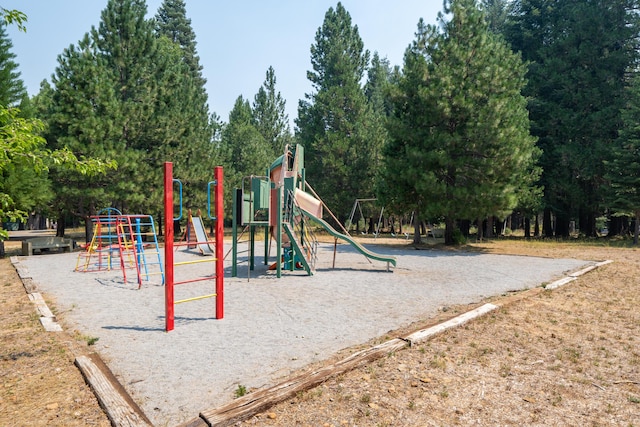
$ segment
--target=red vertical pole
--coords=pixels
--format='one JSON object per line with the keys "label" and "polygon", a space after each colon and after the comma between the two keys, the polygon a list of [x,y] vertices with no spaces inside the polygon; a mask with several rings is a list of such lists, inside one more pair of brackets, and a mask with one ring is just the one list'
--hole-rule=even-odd
{"label": "red vertical pole", "polygon": [[216,319],[222,319],[224,316],[224,225],[223,186],[223,168],[220,166],[216,166],[214,172],[214,178],[216,182],[215,191],[215,214],[216,218],[215,229],[216,275]]}
{"label": "red vertical pole", "polygon": [[166,323],[165,330],[168,332],[174,329],[174,253],[173,249],[174,241],[173,210],[173,187],[172,162],[164,162],[164,212],[165,234],[165,245],[164,249],[165,261],[165,313]]}

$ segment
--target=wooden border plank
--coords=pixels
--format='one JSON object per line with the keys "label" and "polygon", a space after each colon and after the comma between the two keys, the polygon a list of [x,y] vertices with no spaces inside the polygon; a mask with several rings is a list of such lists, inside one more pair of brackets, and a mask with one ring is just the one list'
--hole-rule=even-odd
{"label": "wooden border plank", "polygon": [[[333,377],[351,370],[367,362],[378,359],[393,352],[397,351],[407,346],[407,341],[397,338],[367,349],[363,350],[337,362],[312,372],[302,374],[266,389],[256,391],[239,398],[228,404],[216,409],[201,412],[200,416],[209,426],[228,426],[247,419],[255,414],[263,411],[274,405],[290,398],[300,392],[311,388]],[[196,420],[192,420],[182,426],[198,425]]]}
{"label": "wooden border plank", "polygon": [[55,321],[55,317],[49,308],[42,296],[39,292],[34,292],[28,294],[29,299],[35,304],[37,310],[43,318],[44,317],[53,318]]}
{"label": "wooden border plank", "polygon": [[132,427],[139,426],[149,427],[153,425],[125,390],[107,366],[99,357],[97,354],[93,353],[88,356],[78,356],[75,360],[75,364],[80,370],[97,397],[100,405],[106,413],[113,426],[128,426]]}
{"label": "wooden border plank", "polygon": [[418,344],[427,340],[438,334],[450,329],[457,327],[476,318],[484,315],[498,308],[498,306],[490,303],[488,303],[464,313],[449,320],[429,328],[417,331],[404,338],[410,342],[412,346]]}

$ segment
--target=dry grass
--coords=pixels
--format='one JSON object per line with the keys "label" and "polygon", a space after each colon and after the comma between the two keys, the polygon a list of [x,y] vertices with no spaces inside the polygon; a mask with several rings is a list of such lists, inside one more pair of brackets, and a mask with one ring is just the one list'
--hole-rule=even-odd
{"label": "dry grass", "polygon": [[[640,276],[640,252],[635,249],[577,244],[506,241],[470,245],[467,249],[488,252],[615,261],[555,291],[544,291],[525,299],[517,300],[497,311],[462,327],[440,335],[423,346],[406,349],[327,382],[246,421],[244,425],[311,426],[408,426],[495,425],[640,426]],[[0,371],[3,381],[0,391],[0,426],[55,425],[61,426],[110,425],[73,363],[73,353],[84,351],[86,344],[66,334],[44,332],[30,303],[9,261],[0,259],[1,340]],[[435,319],[422,319],[410,328],[417,329],[434,323]],[[450,317],[467,307],[453,307],[440,318]]]}
{"label": "dry grass", "polygon": [[[640,426],[640,338],[637,333],[640,326],[640,259],[638,250],[575,244],[513,241],[473,244],[469,249],[488,252],[615,261],[556,291],[544,291],[534,296],[520,300],[463,327],[440,335],[426,345],[397,352],[389,357],[331,380],[247,421],[245,425],[335,426],[435,426],[469,425]],[[433,318],[412,326],[417,328],[433,323]],[[459,306],[450,311],[464,310]]]}
{"label": "dry grass", "polygon": [[[8,258],[0,260],[0,337],[0,377],[2,377],[2,387],[0,391],[0,426],[110,426],[109,421],[99,406],[96,398],[74,365],[74,353],[83,351],[78,342],[65,333],[48,333],[42,328],[33,304],[29,300],[24,288]],[[14,253],[12,242],[7,242],[7,252]]]}

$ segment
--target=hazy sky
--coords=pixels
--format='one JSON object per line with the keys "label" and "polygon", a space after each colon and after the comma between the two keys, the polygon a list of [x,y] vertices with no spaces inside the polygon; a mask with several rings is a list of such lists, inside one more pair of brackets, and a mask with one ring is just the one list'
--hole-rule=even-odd
{"label": "hazy sky", "polygon": [[[328,9],[337,5],[337,1],[315,0],[242,0],[226,1],[204,0],[185,0],[187,17],[191,19],[209,98],[210,111],[218,113],[225,122],[237,97],[241,95],[251,102],[264,81],[267,67],[274,66],[277,81],[276,88],[286,101],[287,112],[291,121],[297,116],[297,101],[313,90],[305,74],[311,69],[310,47]],[[30,95],[38,93],[42,80],[49,80],[57,65],[57,58],[67,46],[77,43],[92,26],[98,26],[101,12],[107,4],[107,0],[0,0],[0,7],[24,11],[28,15],[27,33],[20,32],[13,25],[7,29],[22,77]],[[418,21],[422,17],[427,24],[436,23],[436,15],[442,8],[442,0],[343,0],[342,3],[351,16],[353,25],[357,25],[366,49],[388,59],[392,65],[401,65],[405,49],[413,40]],[[147,0],[149,18],[156,14],[163,0]]]}

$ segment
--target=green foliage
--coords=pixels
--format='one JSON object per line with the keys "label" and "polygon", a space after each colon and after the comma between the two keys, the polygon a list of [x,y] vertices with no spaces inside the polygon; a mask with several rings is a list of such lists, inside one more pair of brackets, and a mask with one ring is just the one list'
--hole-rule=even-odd
{"label": "green foliage", "polygon": [[306,176],[321,197],[341,220],[345,220],[355,197],[373,196],[372,178],[376,169],[376,152],[381,137],[375,134],[374,120],[361,84],[369,59],[369,52],[365,50],[356,25],[352,26],[351,17],[340,2],[335,9],[331,8],[327,11],[322,25],[316,33],[315,42],[311,47],[311,61],[313,70],[306,74],[316,92],[306,95],[306,100],[300,101],[298,109],[297,130],[298,141],[305,147]]}
{"label": "green foliage", "polygon": [[520,93],[525,84],[525,66],[518,55],[513,54],[503,41],[489,31],[484,16],[473,0],[455,0],[450,2],[451,21],[446,22],[442,13],[439,17],[440,28],[419,23],[416,39],[406,53],[403,73],[393,93],[394,109],[389,126],[390,142],[385,148],[383,200],[409,210],[414,210],[423,217],[445,216],[445,243],[454,244],[453,229],[456,219],[475,219],[508,214],[518,203],[518,198],[536,177],[535,162],[539,153],[529,132],[529,122],[525,99]]}
{"label": "green foliage", "polygon": [[0,25],[5,24],[10,25],[15,24],[20,31],[26,32],[26,28],[27,16],[22,12],[18,10],[12,10],[0,7],[0,19],[1,21]]}
{"label": "green foliage", "polygon": [[[4,176],[0,188],[0,218],[7,218],[12,221],[21,220],[25,217],[26,211],[48,200],[49,185],[40,179],[52,166],[62,167],[84,175],[96,175],[116,166],[114,162],[88,158],[78,159],[71,151],[64,147],[58,150],[50,150],[45,147],[45,141],[39,134],[43,126],[41,120],[20,118],[18,109],[14,108],[10,109],[0,106],[0,176]],[[40,187],[30,189],[26,186],[30,183],[41,183]],[[0,240],[7,237],[6,232],[0,231]]]}
{"label": "green foliage", "polygon": [[43,87],[35,105],[48,122],[47,140],[52,147],[67,146],[77,154],[118,160],[119,168],[105,176],[88,179],[62,171],[55,171],[57,207],[61,215],[69,213],[84,217],[94,214],[101,207],[112,206],[128,213],[150,213],[156,215],[162,211],[162,164],[166,161],[174,162],[174,174],[185,183],[185,203],[205,208],[206,184],[212,177],[212,168],[217,164],[214,140],[218,125],[216,116],[209,114],[204,83],[195,46],[195,38],[185,14],[184,1],[164,1],[155,21],[146,20],[146,3],[141,0],[110,0],[101,15],[101,21],[75,45],[71,45],[59,56],[59,65],[53,78],[53,87]]}
{"label": "green foliage", "polygon": [[11,50],[13,46],[11,41],[8,37],[4,23],[0,22],[0,105],[8,107],[17,106],[26,95],[26,91],[18,70],[18,64],[14,61],[16,57]]}
{"label": "green foliage", "polygon": [[292,138],[289,125],[289,120],[288,116],[285,112],[286,103],[279,92],[276,92],[276,78],[274,69],[270,66],[266,73],[266,77],[264,82],[255,96],[252,111],[253,119],[257,129],[271,149],[271,156],[273,160],[282,155],[287,144],[292,144]]}
{"label": "green foliage", "polygon": [[230,114],[228,123],[222,131],[221,146],[226,159],[227,177],[227,186],[228,190],[241,187],[243,177],[254,175],[264,175],[267,168],[274,159],[270,146],[254,124],[252,112],[249,102],[241,97],[238,97]]}
{"label": "green foliage", "polygon": [[[521,52],[524,59],[531,62],[525,94],[530,98],[529,107],[533,134],[539,138],[539,145],[543,152],[540,163],[543,169],[541,183],[544,187],[545,207],[556,215],[555,233],[559,236],[569,236],[569,221],[577,219],[580,230],[588,236],[596,236],[595,220],[603,211],[602,201],[608,188],[604,178],[605,170],[602,162],[616,137],[619,126],[626,72],[635,62],[637,26],[637,0],[600,0],[584,2],[559,2],[552,0],[519,0],[515,6],[505,33],[513,48]],[[553,230],[545,229],[545,235],[553,235]]]}
{"label": "green foliage", "polygon": [[611,191],[607,193],[607,202],[612,209],[617,212],[630,214],[636,218],[636,227],[634,231],[634,244],[638,244],[638,237],[640,226],[640,124],[637,119],[640,115],[640,77],[635,74],[627,90],[626,105],[622,112],[623,125],[618,138],[609,153],[609,159],[604,161],[607,168],[606,178],[610,184]]}
{"label": "green foliage", "polygon": [[247,394],[247,390],[246,386],[239,384],[234,392],[235,397],[238,398],[243,396]]}

